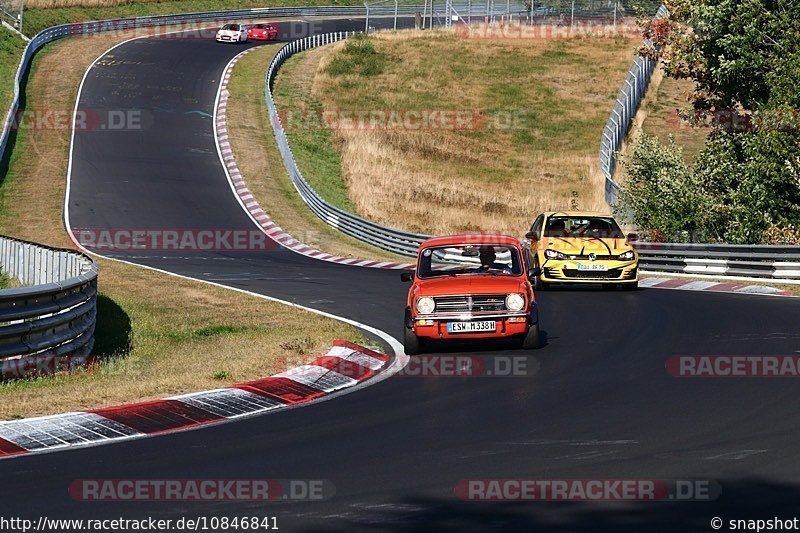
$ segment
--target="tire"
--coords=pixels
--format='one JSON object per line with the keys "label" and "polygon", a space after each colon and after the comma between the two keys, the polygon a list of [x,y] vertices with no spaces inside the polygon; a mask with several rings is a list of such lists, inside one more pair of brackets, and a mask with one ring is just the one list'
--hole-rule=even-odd
{"label": "tire", "polygon": [[539,326],[538,322],[530,326],[528,331],[523,340],[522,348],[527,350],[539,348],[540,346],[540,337]]}
{"label": "tire", "polygon": [[421,353],[422,343],[420,338],[414,333],[413,329],[404,326],[404,336],[403,340],[404,350],[407,355],[417,355]]}

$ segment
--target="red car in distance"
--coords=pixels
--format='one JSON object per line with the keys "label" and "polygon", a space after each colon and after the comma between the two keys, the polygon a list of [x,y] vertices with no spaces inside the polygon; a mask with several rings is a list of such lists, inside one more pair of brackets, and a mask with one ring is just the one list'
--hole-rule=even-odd
{"label": "red car in distance", "polygon": [[248,28],[248,38],[255,40],[274,40],[278,38],[278,34],[279,32],[277,27],[271,24],[259,23]]}

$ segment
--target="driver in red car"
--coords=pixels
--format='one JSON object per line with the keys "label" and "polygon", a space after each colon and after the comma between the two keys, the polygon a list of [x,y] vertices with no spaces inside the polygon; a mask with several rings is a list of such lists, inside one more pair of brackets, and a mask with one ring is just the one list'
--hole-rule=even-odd
{"label": "driver in red car", "polygon": [[480,248],[479,257],[481,265],[478,269],[478,272],[500,271],[505,274],[511,274],[512,272],[509,266],[505,264],[496,262],[496,253],[493,246],[484,246]]}

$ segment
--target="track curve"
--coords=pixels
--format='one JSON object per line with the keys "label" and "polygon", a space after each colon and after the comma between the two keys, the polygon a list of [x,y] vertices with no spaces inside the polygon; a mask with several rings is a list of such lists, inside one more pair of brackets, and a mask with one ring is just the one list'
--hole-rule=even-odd
{"label": "track curve", "polygon": [[[541,294],[542,322],[547,344],[527,356],[536,374],[519,378],[393,378],[353,394],[315,405],[204,429],[100,447],[1,461],[3,514],[80,518],[209,515],[277,515],[280,528],[320,530],[437,528],[457,530],[522,526],[568,531],[588,530],[675,531],[677,527],[707,530],[711,516],[751,518],[784,513],[800,494],[800,464],[793,455],[800,433],[794,414],[800,404],[794,380],[695,380],[670,378],[663,365],[674,354],[791,354],[800,348],[800,303],[793,299],[671,291],[643,290],[629,295],[592,291],[556,291]],[[78,107],[152,110],[157,127],[141,132],[77,131],[74,141],[69,209],[71,227],[157,229],[203,228],[248,229],[255,227],[230,191],[214,145],[211,117],[216,89],[225,64],[243,48],[195,40],[138,39],[119,46],[88,72]],[[115,258],[275,297],[348,317],[400,337],[404,286],[396,272],[356,268],[316,261],[282,249],[271,252],[115,254]],[[557,504],[513,504],[458,502],[452,491],[462,478],[526,478],[544,479],[693,478],[718,480],[723,497],[709,503]],[[257,504],[241,502],[203,503],[76,503],[66,492],[71,480],[85,478],[254,478],[328,478],[336,487],[336,498],[322,502]],[[524,353],[511,350],[481,351],[466,345],[460,352],[492,356]],[[353,29],[361,21],[330,21],[322,31]]]}

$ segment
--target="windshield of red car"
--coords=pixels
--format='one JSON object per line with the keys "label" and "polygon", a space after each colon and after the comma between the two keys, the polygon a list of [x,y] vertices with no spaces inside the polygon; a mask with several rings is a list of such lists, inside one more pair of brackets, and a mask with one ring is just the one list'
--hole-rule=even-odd
{"label": "windshield of red car", "polygon": [[544,233],[544,237],[567,238],[624,238],[624,235],[614,219],[609,217],[583,217],[553,216],[548,219]]}
{"label": "windshield of red car", "polygon": [[431,247],[423,249],[418,258],[417,276],[421,278],[441,277],[453,275],[501,275],[516,276],[522,273],[522,264],[519,251],[515,246],[493,245],[482,245],[469,244],[438,247]]}

